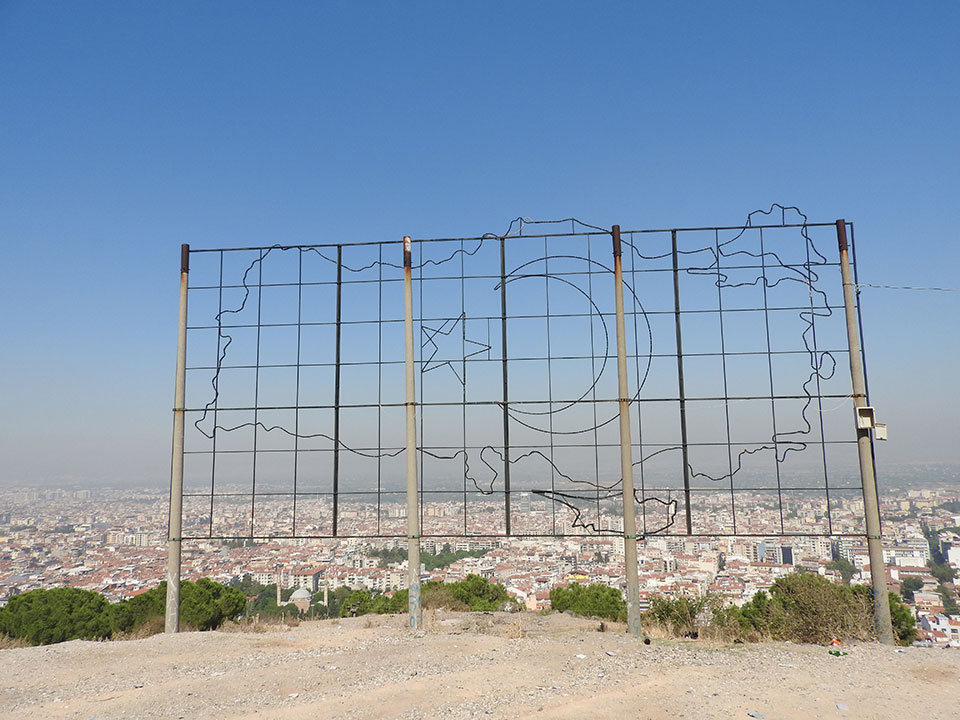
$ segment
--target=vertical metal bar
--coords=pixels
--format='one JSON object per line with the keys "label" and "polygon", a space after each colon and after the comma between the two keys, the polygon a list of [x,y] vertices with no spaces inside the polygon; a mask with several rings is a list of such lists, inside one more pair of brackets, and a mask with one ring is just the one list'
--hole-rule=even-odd
{"label": "vertical metal bar", "polygon": [[333,469],[333,516],[332,520],[333,536],[338,536],[339,484],[340,414],[341,355],[341,319],[342,297],[342,245],[337,245],[337,254],[336,295],[335,352],[334,411]]}
{"label": "vertical metal bar", "polygon": [[772,440],[774,452],[774,465],[778,497],[778,509],[780,521],[780,533],[784,532],[784,507],[782,494],[781,461],[778,445],[779,434],[777,421],[775,384],[773,370],[773,356],[771,340],[769,317],[768,289],[770,286],[768,280],[765,261],[766,255],[763,228],[758,229],[759,237],[763,292],[766,342],[766,357],[768,369],[769,394],[771,414],[772,432]]}
{"label": "vertical metal bar", "polygon": [[732,451],[728,375],[727,371],[724,324],[723,297],[722,293],[723,285],[723,277],[721,271],[721,259],[722,255],[719,240],[719,231],[715,230],[715,241],[718,305],[718,315],[720,332],[723,387],[726,440],[726,447],[728,459],[728,468],[730,491],[732,528],[734,535],[736,535],[736,508],[734,484],[734,472],[732,462]]}
{"label": "vertical metal bar", "polygon": [[627,631],[635,637],[639,637],[641,632],[640,623],[639,590],[637,550],[636,513],[633,479],[632,440],[630,428],[628,374],[626,351],[620,227],[615,224],[612,228],[613,244],[615,292],[619,421],[622,488],[624,557],[627,597]]}
{"label": "vertical metal bar", "polygon": [[[637,403],[638,453],[641,460],[639,464],[640,482],[641,487],[640,492],[642,525],[642,533],[645,538],[647,532],[646,504],[645,479],[644,465],[641,459],[644,457],[643,442],[642,402],[640,402],[640,394],[643,382],[640,370],[639,327],[637,319],[642,309],[638,310],[636,257],[639,252],[630,253],[631,265],[632,316],[634,331],[634,355],[637,389]],[[636,249],[633,244],[636,240],[632,234],[630,237],[631,245]],[[652,352],[652,345],[649,351]]]}
{"label": "vertical metal bar", "polygon": [[[814,372],[816,379],[818,421],[820,429],[820,436],[821,458],[823,466],[827,524],[828,534],[833,535],[832,515],[828,467],[827,461],[822,388],[822,376],[821,371],[822,359],[818,346],[815,321],[817,314],[814,303],[814,295],[813,274],[810,251],[812,243],[805,237],[804,242],[806,250],[806,262],[804,266],[807,281],[810,312],[810,335],[812,342],[812,348],[810,352],[811,368]],[[828,307],[827,297],[824,297],[824,306]]]}
{"label": "vertical metal bar", "polygon": [[503,426],[504,490],[505,514],[506,519],[505,532],[507,536],[511,535],[511,494],[509,412],[508,405],[508,362],[507,329],[507,289],[505,266],[505,237],[500,237],[500,279],[501,301],[501,331],[502,353],[502,418]]}
{"label": "vertical metal bar", "polygon": [[[599,439],[599,424],[597,412],[597,394],[596,387],[597,383],[593,383],[591,390],[591,405],[593,421],[593,438],[595,485],[596,485],[595,500],[597,527],[601,527],[602,510],[601,505],[601,485],[599,465],[600,446]],[[587,306],[590,328],[590,349],[591,373],[594,378],[597,374],[597,363],[594,327],[594,308],[592,282],[593,272],[591,247],[593,236],[588,234],[586,241],[588,268],[587,281],[588,285],[587,294]],[[605,347],[605,356],[609,349]]]}
{"label": "vertical metal bar", "polygon": [[[883,561],[878,496],[873,458],[871,432],[869,428],[860,428],[858,423],[857,432],[859,459],[871,573],[875,617],[879,642],[894,645],[885,569]],[[865,381],[861,354],[856,311],[847,242],[845,221],[841,219],[836,222],[843,290],[854,405],[854,409],[866,406]]]}
{"label": "vertical metal bar", "polygon": [[[550,295],[549,291],[550,283],[548,241],[545,235],[543,252],[544,266],[545,314],[546,332],[548,403],[549,411],[547,415],[548,421],[549,454],[551,491],[552,496],[556,498],[556,473],[555,452],[554,409],[552,387],[552,359],[550,309]],[[551,503],[552,519],[552,535],[557,536],[557,504],[555,500]]]}
{"label": "vertical metal bar", "polygon": [[184,243],[181,247],[181,260],[177,351],[171,472],[171,482],[168,529],[168,558],[165,621],[165,633],[175,633],[179,631],[180,605],[183,477],[185,402],[187,304],[190,246]]}
{"label": "vertical metal bar", "polygon": [[685,397],[680,303],[678,251],[677,244],[677,230],[671,230],[675,317],[675,323],[678,377],[679,405],[684,490],[685,500],[686,530],[688,535],[692,534],[691,496],[689,470],[689,460]]}
{"label": "vertical metal bar", "polygon": [[414,361],[411,240],[409,236],[403,237],[405,348],[406,470],[407,533],[408,545],[408,595],[409,625],[412,630],[422,628],[421,588],[420,583],[420,523],[417,473],[415,367]]}
{"label": "vertical metal bar", "polygon": [[[378,383],[377,414],[377,447],[382,449],[383,371],[383,252],[383,243],[379,243],[378,248],[378,321],[377,325],[378,331],[378,359],[377,363]],[[382,464],[383,460],[382,451],[377,453],[377,535],[381,534],[382,500]]]}
{"label": "vertical metal bar", "polygon": [[463,471],[463,499],[464,535],[468,535],[468,517],[467,480],[469,472],[467,444],[467,371],[466,328],[467,320],[465,282],[465,253],[464,240],[460,239],[459,250],[461,275],[460,279],[461,289],[461,320],[460,324],[461,328],[460,338],[461,342],[462,372],[461,376],[462,384],[461,428],[462,432],[461,437],[462,441],[461,446],[463,461],[462,467]]}
{"label": "vertical metal bar", "polygon": [[302,334],[302,300],[303,278],[303,250],[297,250],[298,266],[297,299],[297,326],[295,404],[294,414],[295,418],[294,426],[293,483],[292,532],[293,537],[297,537],[297,509],[299,462],[299,428]]}
{"label": "vertical metal bar", "polygon": [[[219,376],[216,375],[217,388],[214,395],[213,404],[213,423],[211,449],[210,502],[209,509],[208,537],[212,537],[212,531],[215,507],[216,470],[217,448],[218,411],[219,399]],[[222,250],[218,253],[219,259],[218,284],[217,339],[217,349],[216,362],[217,368],[221,366],[222,343],[224,338],[222,331],[223,299],[223,267],[224,251]]]}
{"label": "vertical metal bar", "polygon": [[262,291],[263,287],[262,276],[263,260],[265,256],[264,252],[261,248],[257,262],[258,269],[257,290],[257,313],[255,363],[254,382],[253,437],[251,501],[250,516],[250,533],[251,537],[255,535],[256,489],[257,473],[259,422],[259,390],[262,322]]}

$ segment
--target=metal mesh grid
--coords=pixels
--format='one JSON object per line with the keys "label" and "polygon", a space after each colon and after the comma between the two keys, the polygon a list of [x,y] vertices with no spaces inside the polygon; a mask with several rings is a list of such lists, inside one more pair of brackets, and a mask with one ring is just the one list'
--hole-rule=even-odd
{"label": "metal mesh grid", "polygon": [[[638,529],[641,535],[863,535],[862,514],[836,500],[860,496],[834,224],[813,224],[783,208],[777,226],[748,220],[745,227],[623,231],[623,268]],[[394,242],[192,251],[188,311],[187,429],[184,472],[184,539],[248,537],[405,537],[402,245]],[[572,221],[555,224],[516,221],[504,235],[412,241],[421,530],[423,537],[614,535],[622,533],[611,232]]]}

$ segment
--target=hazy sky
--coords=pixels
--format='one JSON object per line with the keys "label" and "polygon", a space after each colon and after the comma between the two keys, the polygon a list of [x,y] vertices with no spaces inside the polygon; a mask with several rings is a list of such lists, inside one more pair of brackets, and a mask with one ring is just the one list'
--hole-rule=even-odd
{"label": "hazy sky", "polygon": [[[576,217],[601,226],[656,227],[737,224],[751,211],[778,202],[801,207],[814,221],[855,221],[862,283],[960,287],[960,155],[960,8],[954,3],[685,4],[597,3],[0,3],[0,306],[0,483],[64,480],[164,484],[168,481],[180,242],[205,247],[389,239],[503,232],[511,217]],[[877,450],[880,463],[960,460],[957,440],[960,293],[863,289],[864,319],[873,401],[892,438]]]}

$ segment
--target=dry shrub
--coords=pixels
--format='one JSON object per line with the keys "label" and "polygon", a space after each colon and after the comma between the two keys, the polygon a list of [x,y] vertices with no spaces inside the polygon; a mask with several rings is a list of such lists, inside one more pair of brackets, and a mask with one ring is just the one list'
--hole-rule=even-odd
{"label": "dry shrub", "polygon": [[24,638],[14,638],[0,634],[0,650],[7,649],[12,649],[29,647],[32,645]]}
{"label": "dry shrub", "polygon": [[[143,639],[164,632],[165,628],[165,619],[163,615],[155,615],[145,619],[133,629],[127,632],[118,632],[113,635],[111,639],[116,640],[130,640]],[[187,627],[182,622],[181,627],[181,631],[189,631]]]}
{"label": "dry shrub", "polygon": [[452,588],[448,585],[444,584],[432,584],[428,589],[425,585],[422,595],[422,608],[432,610],[465,611],[470,611],[469,606],[461,600],[454,596]]}
{"label": "dry shrub", "polygon": [[226,621],[219,629],[218,631],[227,632],[262,633],[277,630],[280,625],[280,619],[276,616],[257,616],[243,617],[236,621]]}
{"label": "dry shrub", "polygon": [[522,624],[521,618],[518,616],[515,621],[509,624],[504,632],[504,637],[511,639],[517,639],[525,637],[526,633]]}

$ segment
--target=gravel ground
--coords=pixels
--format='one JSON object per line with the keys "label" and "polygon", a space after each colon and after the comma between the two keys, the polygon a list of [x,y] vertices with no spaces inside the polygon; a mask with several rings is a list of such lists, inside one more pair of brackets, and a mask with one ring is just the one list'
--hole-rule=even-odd
{"label": "gravel ground", "polygon": [[191,633],[120,642],[71,642],[45,647],[0,650],[0,718],[74,718],[104,720],[139,718],[227,719],[256,718],[303,720],[318,718],[640,718],[647,720],[674,718],[960,718],[960,652],[955,650],[895,649],[870,643],[845,647],[846,657],[833,657],[823,647],[770,643],[728,646],[691,641],[655,640],[648,647],[616,631],[598,632],[598,623],[562,615],[427,613],[425,631],[411,634],[401,617],[368,617],[316,622],[261,633],[235,632]]}

